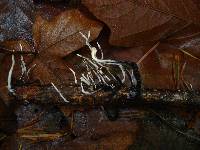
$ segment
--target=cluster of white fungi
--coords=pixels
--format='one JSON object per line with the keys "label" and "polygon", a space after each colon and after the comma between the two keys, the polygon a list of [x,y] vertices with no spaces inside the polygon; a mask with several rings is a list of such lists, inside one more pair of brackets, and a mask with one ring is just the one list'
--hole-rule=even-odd
{"label": "cluster of white fungi", "polygon": [[[108,59],[104,59],[104,56],[101,47],[97,41],[98,50],[97,48],[92,46],[89,42],[90,38],[90,31],[89,31],[87,36],[80,32],[80,34],[85,40],[86,44],[90,50],[91,56],[91,58],[86,57],[79,54],[77,54],[77,56],[82,58],[83,59],[83,63],[86,68],[86,73],[81,73],[81,75],[78,80],[76,74],[76,72],[71,68],[69,68],[71,71],[74,77],[74,83],[76,84],[80,84],[80,87],[83,94],[89,95],[93,94],[98,91],[102,89],[101,85],[104,85],[113,89],[115,88],[115,83],[114,85],[112,81],[114,81],[118,82],[119,78],[118,80],[115,75],[110,71],[110,66],[117,66],[121,72],[122,78],[120,82],[124,84],[126,77],[126,72],[130,73],[131,79],[131,83],[136,82],[136,80],[134,76],[133,71],[133,69],[131,73],[130,71],[124,68],[123,64],[115,60]],[[13,53],[12,56],[12,63],[8,76],[8,83],[7,88],[8,86],[8,91],[14,95],[15,95],[15,92],[11,84],[12,74],[15,63],[15,58]],[[21,74],[20,81],[24,76],[28,77],[30,70],[36,66],[34,65],[28,69],[27,70],[26,64],[22,55],[21,56],[21,64],[20,62],[21,70]],[[58,89],[54,83],[50,83],[57,92],[58,92],[60,96],[65,102],[69,102],[62,94],[60,90]],[[100,51],[101,57],[99,58],[97,57],[97,53],[99,49]],[[20,49],[22,52],[22,47],[20,43]]]}

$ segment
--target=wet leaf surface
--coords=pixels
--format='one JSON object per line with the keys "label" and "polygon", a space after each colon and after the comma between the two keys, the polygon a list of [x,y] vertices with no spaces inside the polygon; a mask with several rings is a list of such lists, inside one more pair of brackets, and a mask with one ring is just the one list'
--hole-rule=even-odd
{"label": "wet leaf surface", "polygon": [[162,39],[185,26],[188,22],[182,20],[175,17],[171,14],[168,14],[157,11],[148,7],[141,6],[137,1],[130,0],[124,1],[120,0],[116,1],[109,1],[105,0],[101,1],[97,0],[93,1],[94,0],[84,0],[83,3],[97,18],[105,23],[109,27],[111,31],[111,35],[109,40],[110,44],[129,47],[131,46],[140,45],[151,43]]}
{"label": "wet leaf surface", "polygon": [[2,41],[10,39],[22,39],[30,41],[32,40],[32,35],[31,30],[33,22],[34,16],[34,11],[35,7],[32,1],[33,0],[17,0],[19,1],[11,0],[2,0],[0,3],[0,7],[1,9],[0,14],[1,12],[0,19],[0,32],[1,30],[0,37],[0,41]]}

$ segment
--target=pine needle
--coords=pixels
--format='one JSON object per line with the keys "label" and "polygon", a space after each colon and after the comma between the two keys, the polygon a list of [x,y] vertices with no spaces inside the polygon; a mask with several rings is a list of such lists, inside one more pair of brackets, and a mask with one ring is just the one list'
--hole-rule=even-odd
{"label": "pine needle", "polygon": [[142,56],[139,60],[138,62],[137,60],[137,65],[139,65],[148,55],[152,52],[160,45],[160,41],[158,42],[150,49],[145,53],[146,54]]}
{"label": "pine needle", "polygon": [[197,57],[186,51],[182,49],[179,49],[180,51],[189,56],[199,61],[200,61],[200,58]]}

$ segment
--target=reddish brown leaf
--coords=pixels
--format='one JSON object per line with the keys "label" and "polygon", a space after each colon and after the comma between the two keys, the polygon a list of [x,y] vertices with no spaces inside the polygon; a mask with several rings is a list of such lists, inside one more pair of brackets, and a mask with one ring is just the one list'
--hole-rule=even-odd
{"label": "reddish brown leaf", "polygon": [[[1,44],[1,47],[0,52],[7,53],[27,53],[31,54],[32,53],[36,53],[33,47],[31,47],[29,43],[27,41],[23,40],[7,40],[3,42],[1,42],[0,46]],[[22,47],[22,49],[20,48]],[[21,44],[21,47],[20,46]]]}
{"label": "reddish brown leaf", "polygon": [[61,14],[49,21],[44,20],[40,17],[36,18],[36,21],[33,28],[33,36],[35,40],[36,46],[36,47],[40,52],[44,52],[45,51],[54,55],[63,57],[72,52],[80,48],[85,44],[83,38],[81,37],[79,32],[88,33],[86,32],[91,31],[91,40],[98,36],[99,33],[103,26],[99,23],[90,19],[83,15],[80,11],[76,10],[69,10],[61,13]]}
{"label": "reddish brown leaf", "polygon": [[[187,22],[191,23],[192,22],[197,22],[199,16],[194,12],[197,12],[197,6],[189,0],[183,1],[180,6],[178,0],[173,1],[169,0],[167,2],[168,5],[164,9],[168,9],[166,8],[173,9],[167,13],[163,13],[162,8],[160,11],[160,7],[156,7],[154,10],[152,7],[146,7],[140,3],[147,1],[139,1],[129,0],[125,1],[121,0],[114,1],[102,0],[83,0],[83,4],[100,20],[106,23],[111,30],[110,43],[114,45],[127,46],[131,46],[147,44],[153,42],[157,41],[161,39],[165,39],[168,36],[187,25]],[[156,3],[155,4],[159,6],[164,3],[166,2],[161,0],[162,1],[153,1],[152,4]],[[188,17],[183,15],[187,11],[188,13]],[[176,17],[176,13],[179,17]],[[150,3],[149,1],[146,3]],[[183,8],[181,7],[186,6]]]}
{"label": "reddish brown leaf", "polygon": [[[139,65],[139,69],[142,77],[142,81],[144,88],[157,89],[188,89],[188,87],[184,83],[193,85],[193,89],[199,89],[200,85],[198,81],[199,79],[200,61],[197,60],[185,54],[178,49],[169,45],[170,44],[165,44],[161,43],[158,47],[154,49],[154,51],[149,54]],[[109,51],[108,56],[112,57],[116,59],[133,61],[137,62],[155,45],[149,45],[145,46],[142,46],[133,48]],[[194,53],[194,56],[196,56],[196,53]]]}
{"label": "reddish brown leaf", "polygon": [[200,33],[200,27],[197,25],[191,25],[189,26],[183,30],[177,33],[173,36],[168,39],[165,43],[169,44],[170,46],[175,47],[179,49],[185,50],[186,51],[197,57],[200,57],[200,39],[199,41]]}
{"label": "reddish brown leaf", "polygon": [[65,62],[62,58],[72,52],[84,46],[85,43],[79,32],[88,33],[86,32],[91,31],[91,40],[93,40],[97,37],[100,32],[102,28],[101,24],[88,18],[82,14],[79,10],[73,9],[75,10],[68,10],[63,12],[51,20],[47,21],[38,16],[33,27],[33,34],[37,50],[39,51],[38,57],[34,60],[33,64],[36,64],[37,66],[33,73],[34,79],[39,79],[43,83],[48,83],[53,82],[57,83],[64,82],[66,74],[67,68]]}
{"label": "reddish brown leaf", "polygon": [[149,1],[143,0],[136,0],[136,2],[138,5],[142,5],[156,11],[161,11],[159,12],[164,13],[172,15],[178,18],[183,19],[189,22],[195,22],[193,23],[199,24],[200,22],[200,11],[199,2],[198,2],[195,0],[147,0]]}

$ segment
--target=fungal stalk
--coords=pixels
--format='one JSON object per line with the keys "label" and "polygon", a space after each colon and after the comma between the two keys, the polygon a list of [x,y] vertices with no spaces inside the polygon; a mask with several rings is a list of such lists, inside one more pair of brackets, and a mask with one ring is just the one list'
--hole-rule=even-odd
{"label": "fungal stalk", "polygon": [[101,47],[97,41],[97,44],[98,46],[101,51],[101,59],[97,58],[97,49],[94,47],[90,45],[89,41],[90,35],[90,30],[88,33],[88,36],[86,36],[82,33],[80,31],[81,36],[86,40],[86,44],[90,50],[91,52],[91,56],[94,61],[98,64],[103,67],[105,67],[105,65],[116,65],[121,69],[123,77],[122,82],[123,84],[125,81],[125,70],[122,64],[118,62],[115,60],[107,59],[103,59],[103,53]]}
{"label": "fungal stalk", "polygon": [[68,67],[73,74],[74,78],[75,85],[76,84],[79,82],[77,80],[75,71],[71,68]]}
{"label": "fungal stalk", "polygon": [[[135,82],[133,73],[133,69],[131,73],[124,68],[123,63],[115,60],[109,59],[104,59],[104,57],[102,49],[99,43],[97,41],[97,45],[98,49],[97,48],[92,46],[89,42],[90,38],[90,31],[89,31],[87,36],[80,32],[81,36],[85,39],[85,43],[88,47],[90,51],[91,57],[91,58],[86,57],[79,54],[77,54],[77,56],[83,59],[83,63],[86,68],[85,67],[85,72],[80,74],[79,81],[80,79],[80,85],[82,93],[89,95],[93,94],[101,89],[106,86],[107,87],[114,90],[115,87],[120,84],[125,82],[126,78],[126,73],[131,79],[131,83]],[[116,65],[118,69],[121,70],[122,78],[121,80],[116,74],[114,74],[110,71],[110,67],[111,67]],[[75,84],[78,84],[78,77],[77,77],[75,72],[73,69],[69,68],[72,73],[73,73],[74,79]],[[101,57],[99,58],[97,57],[97,53],[99,49],[100,51]]]}
{"label": "fungal stalk", "polygon": [[[20,62],[21,69],[21,73],[20,80],[24,79],[22,78],[24,77],[26,76],[29,80],[29,74],[31,70],[35,68],[36,64],[35,64],[28,69],[27,70],[26,64],[24,60],[24,59],[23,55],[20,55],[21,64]],[[20,45],[19,43],[20,47],[20,50],[22,53],[23,49],[21,43]]]}
{"label": "fungal stalk", "polygon": [[[24,60],[23,55],[19,56],[21,57],[21,65],[20,63],[21,68],[21,72],[20,81],[22,79],[25,74],[27,74],[27,70],[26,65]],[[20,51],[22,51],[22,46],[20,43]]]}
{"label": "fungal stalk", "polygon": [[27,71],[26,74],[29,79],[29,74],[31,70],[33,70],[36,66],[36,64],[32,65]]}
{"label": "fungal stalk", "polygon": [[60,90],[56,87],[54,83],[51,82],[51,84],[54,88],[56,91],[64,101],[68,103],[69,102],[62,94]]}
{"label": "fungal stalk", "polygon": [[12,80],[12,75],[15,63],[15,58],[13,53],[12,56],[12,64],[8,74],[7,84],[8,82],[7,87],[9,92],[15,95],[15,92],[13,88],[12,90],[12,84],[11,86]]}

